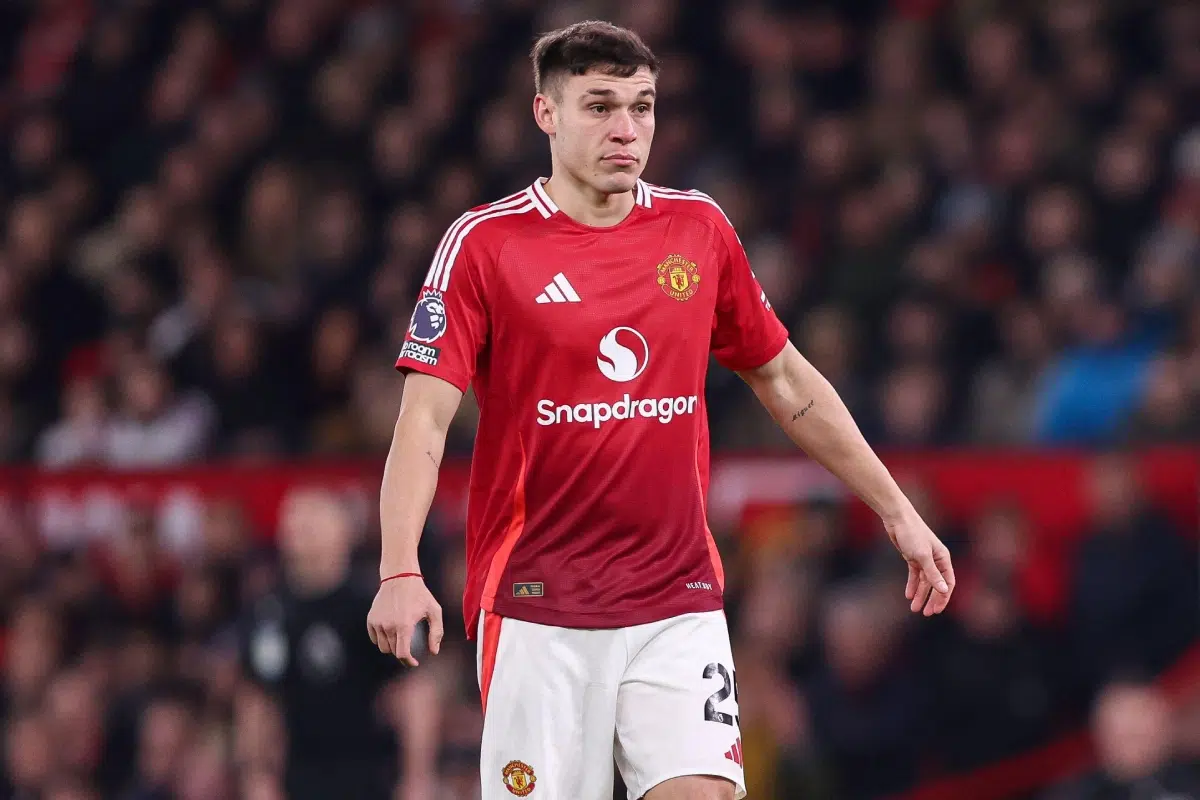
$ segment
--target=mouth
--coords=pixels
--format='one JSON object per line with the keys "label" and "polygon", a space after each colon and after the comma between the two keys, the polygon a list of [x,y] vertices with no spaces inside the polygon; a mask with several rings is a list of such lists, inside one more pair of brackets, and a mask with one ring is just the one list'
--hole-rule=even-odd
{"label": "mouth", "polygon": [[636,164],[638,160],[636,156],[628,153],[617,153],[603,157],[603,161],[621,166],[632,166]]}

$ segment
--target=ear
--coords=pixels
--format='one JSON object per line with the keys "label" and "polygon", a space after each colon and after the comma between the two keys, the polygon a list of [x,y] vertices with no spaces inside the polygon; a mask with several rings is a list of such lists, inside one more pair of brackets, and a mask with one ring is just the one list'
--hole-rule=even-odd
{"label": "ear", "polygon": [[555,114],[557,109],[555,102],[550,96],[539,92],[535,97],[533,103],[533,112],[536,123],[541,130],[548,135],[553,136],[556,132]]}

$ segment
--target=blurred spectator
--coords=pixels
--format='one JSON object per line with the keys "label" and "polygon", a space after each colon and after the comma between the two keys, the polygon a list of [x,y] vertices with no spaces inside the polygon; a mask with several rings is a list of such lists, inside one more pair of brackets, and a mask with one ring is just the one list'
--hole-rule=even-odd
{"label": "blurred spectator", "polygon": [[933,728],[937,754],[953,771],[964,771],[1026,750],[1047,739],[1053,728],[1055,686],[1047,646],[1025,620],[1016,599],[1010,576],[986,573],[964,585],[955,613],[936,649],[937,656],[927,664],[935,687]]}
{"label": "blurred spectator", "polygon": [[1131,442],[1141,444],[1164,444],[1200,441],[1200,393],[1188,387],[1184,362],[1176,355],[1164,355],[1157,358],[1153,364],[1140,405],[1130,421],[1127,436]]}
{"label": "blurred spectator", "polygon": [[1116,454],[1098,458],[1090,481],[1090,497],[1094,528],[1081,542],[1071,592],[1071,615],[1080,677],[1092,689],[1130,669],[1145,674],[1158,674],[1190,643],[1200,637],[1196,556],[1192,547],[1173,531],[1169,522],[1142,495],[1132,463]]}
{"label": "blurred spectator", "polygon": [[795,682],[812,670],[816,644],[813,632],[816,585],[812,575],[775,560],[763,558],[739,608],[735,654],[738,684],[756,688],[738,696],[743,746],[757,755],[747,763],[747,788],[758,795],[774,797],[828,792],[830,776],[822,763],[805,696]]}
{"label": "blurred spectator", "polygon": [[109,418],[108,403],[103,388],[96,379],[84,377],[74,381],[67,386],[63,399],[64,409],[63,418],[42,434],[37,446],[37,458],[40,465],[50,469],[104,463],[108,452]]}
{"label": "blurred spectator", "polygon": [[[36,709],[44,692],[52,680],[54,670],[61,656],[62,642],[61,622],[48,601],[36,596],[27,596],[13,608],[8,627],[7,650],[9,654],[5,661],[4,705],[7,711],[14,713],[31,712]],[[31,729],[40,729],[46,720],[39,718]]]}
{"label": "blurred spectator", "polygon": [[95,774],[99,770],[104,744],[104,704],[102,698],[102,687],[98,674],[81,667],[59,674],[47,690],[45,705],[48,725],[55,744],[57,771],[76,776]]}
{"label": "blurred spectator", "polygon": [[280,539],[284,579],[280,588],[255,602],[243,625],[242,656],[248,675],[278,702],[287,725],[287,751],[284,782],[288,798],[323,798],[345,793],[363,799],[392,797],[393,787],[401,787],[413,800],[433,784],[434,748],[440,721],[436,703],[422,702],[438,689],[428,671],[400,677],[398,664],[392,656],[381,654],[363,634],[363,622],[373,600],[372,583],[361,582],[351,570],[353,523],[346,508],[334,496],[318,490],[304,490],[291,494],[282,513]]}
{"label": "blurred spectator", "polygon": [[946,383],[944,374],[930,364],[914,362],[896,368],[883,378],[879,392],[879,406],[882,410],[878,431],[875,436],[880,442],[892,446],[920,447],[944,443],[947,434],[948,420],[949,387]]}
{"label": "blurred spectator", "polygon": [[962,580],[967,583],[992,579],[1010,582],[1020,601],[1021,608],[1033,626],[1044,631],[1056,628],[1061,622],[1065,599],[1061,581],[1062,557],[1052,543],[1039,536],[1019,504],[1011,499],[1000,499],[979,513],[972,522],[967,557],[962,567]]}
{"label": "blurred spectator", "polygon": [[112,425],[106,459],[112,466],[167,466],[198,458],[206,452],[212,426],[212,410],[208,399],[197,393],[176,394],[169,375],[149,358],[140,357],[126,365],[120,377],[120,407]]}
{"label": "blurred spectator", "polygon": [[50,730],[43,717],[34,711],[13,714],[5,732],[5,780],[7,796],[15,800],[35,800],[40,797],[53,778],[53,743]]}
{"label": "blurred spectator", "polygon": [[223,409],[215,434],[215,450],[221,455],[241,456],[282,454],[289,451],[294,437],[295,420],[278,370],[270,367],[274,349],[259,321],[246,307],[222,308],[205,338],[209,351],[198,358],[196,366],[203,376],[200,380],[218,408]]}
{"label": "blurred spectator", "polygon": [[49,785],[45,794],[45,800],[100,800],[100,795],[92,790],[81,780],[70,778],[56,778]]}
{"label": "blurred spectator", "polygon": [[1001,323],[1003,354],[983,366],[975,376],[972,389],[969,426],[972,437],[977,441],[988,444],[1027,444],[1033,441],[1037,397],[1046,373],[1051,346],[1050,335],[1039,309],[1028,304],[1017,303],[1004,310]]}
{"label": "blurred spectator", "polygon": [[929,734],[923,727],[924,701],[913,670],[899,656],[899,617],[894,613],[895,603],[881,603],[878,589],[870,585],[838,587],[826,598],[821,620],[823,651],[828,664],[823,664],[809,686],[808,697],[818,749],[833,766],[836,777],[835,795],[849,799],[875,797],[909,786],[916,773],[918,745]]}
{"label": "blurred spectator", "polygon": [[174,797],[177,783],[182,773],[186,753],[191,746],[196,732],[192,720],[197,709],[186,697],[166,695],[151,701],[141,715],[136,772],[133,782],[122,794],[123,800],[157,800]]}
{"label": "blurred spectator", "polygon": [[1101,762],[1096,772],[1048,794],[1048,800],[1113,800],[1136,797],[1151,800],[1172,800],[1200,795],[1200,776],[1193,767],[1181,761],[1174,751],[1172,710],[1167,700],[1154,688],[1135,683],[1115,682],[1106,686],[1097,699],[1092,722],[1092,736]]}

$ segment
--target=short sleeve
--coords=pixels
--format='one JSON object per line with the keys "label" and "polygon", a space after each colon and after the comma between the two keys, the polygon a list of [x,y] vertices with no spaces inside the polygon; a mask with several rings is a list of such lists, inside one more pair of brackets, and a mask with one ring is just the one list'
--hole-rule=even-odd
{"label": "short sleeve", "polygon": [[487,341],[489,324],[478,253],[460,240],[452,247],[454,228],[450,229],[438,250],[428,275],[415,304],[408,330],[395,367],[402,372],[416,371],[446,380],[465,393],[476,372],[478,358]]}
{"label": "short sleeve", "polygon": [[776,315],[752,271],[743,247],[732,226],[721,212],[713,216],[719,235],[716,246],[720,254],[721,269],[711,342],[711,350],[718,363],[733,371],[754,369],[768,362],[782,351],[788,339],[788,332]]}

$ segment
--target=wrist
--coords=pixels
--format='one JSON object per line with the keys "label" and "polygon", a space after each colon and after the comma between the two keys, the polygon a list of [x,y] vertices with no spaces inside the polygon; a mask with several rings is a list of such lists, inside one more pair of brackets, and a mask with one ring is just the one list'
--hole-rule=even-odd
{"label": "wrist", "polygon": [[381,577],[380,584],[395,580],[412,579],[420,579],[423,583],[424,577],[420,572],[412,571],[414,572],[406,572],[396,573]]}
{"label": "wrist", "polygon": [[915,508],[902,494],[898,499],[885,505],[878,511],[878,515],[885,526],[891,526],[902,523],[916,515]]}
{"label": "wrist", "polygon": [[381,562],[379,570],[379,577],[381,581],[391,576],[402,574],[421,574],[421,569],[419,564],[415,558],[403,560],[386,561]]}

